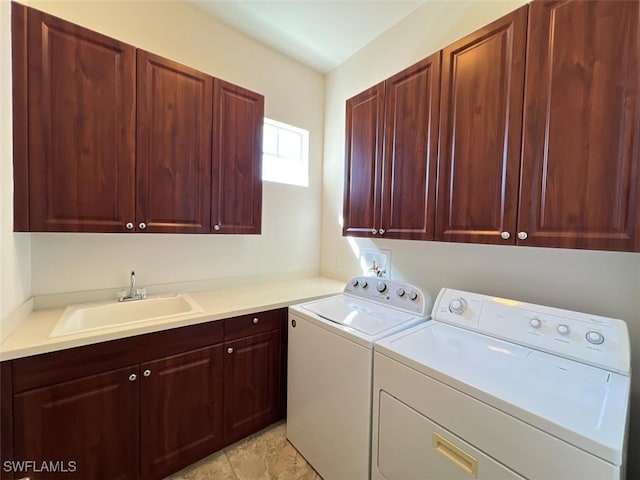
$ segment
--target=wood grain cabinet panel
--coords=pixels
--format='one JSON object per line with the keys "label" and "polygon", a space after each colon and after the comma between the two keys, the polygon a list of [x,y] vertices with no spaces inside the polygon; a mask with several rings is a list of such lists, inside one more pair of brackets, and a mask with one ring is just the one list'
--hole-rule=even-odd
{"label": "wood grain cabinet panel", "polygon": [[[440,118],[440,142],[438,164],[438,180],[436,240],[484,243],[514,243],[517,211],[524,78],[527,13],[528,6],[524,6],[462,39],[443,50],[442,87]],[[504,232],[510,236],[505,240],[500,236]]]}
{"label": "wood grain cabinet panel", "polygon": [[163,478],[167,475],[186,466],[223,446],[223,363],[222,344],[145,363],[140,365],[141,381],[140,427],[141,431],[141,473],[144,478]]}
{"label": "wood grain cabinet panel", "polygon": [[640,98],[638,90],[640,83],[640,3],[636,1],[549,1],[531,3],[529,21],[521,186],[518,229],[528,235],[518,244],[541,246],[615,250],[640,250],[640,220],[638,208],[640,192]]}
{"label": "wood grain cabinet panel", "polygon": [[379,235],[389,238],[433,240],[434,232],[437,153],[439,118],[440,72],[440,51],[386,80],[385,97],[385,123],[384,164],[382,168],[382,208]]}
{"label": "wood grain cabinet panel", "polygon": [[[134,479],[138,477],[138,382],[129,380],[130,375],[138,373],[138,366],[132,366],[71,381],[40,388],[15,395],[14,399],[15,431],[15,458],[21,460],[34,460],[38,468],[27,473],[32,480],[70,478],[115,480]],[[53,462],[57,471],[42,470],[42,462]],[[66,468],[66,473],[60,470]]]}
{"label": "wood grain cabinet panel", "polygon": [[142,50],[137,50],[137,88],[136,229],[151,233],[166,232],[179,233],[208,233],[210,228],[211,166],[212,77],[193,69]]}
{"label": "wood grain cabinet panel", "polygon": [[384,127],[384,82],[375,86],[347,100],[346,105],[346,148],[343,226],[343,235],[358,236],[375,236],[380,223],[381,183]]}
{"label": "wood grain cabinet panel", "polygon": [[281,330],[272,331],[255,335],[241,339],[225,342],[224,365],[225,372],[224,413],[224,435],[226,444],[234,442],[278,420],[281,414],[282,375]]}
{"label": "wood grain cabinet panel", "polygon": [[[8,361],[0,364],[1,401],[0,431],[2,460],[58,462],[58,471],[23,472],[35,479],[161,479],[214,452],[283,418],[286,404],[286,308],[274,310],[116,340]],[[2,478],[13,478],[10,473],[2,471]],[[65,474],[59,471],[62,467],[69,469]]]}
{"label": "wood grain cabinet panel", "polygon": [[14,231],[31,231],[260,234],[261,230],[262,196],[262,133],[264,114],[263,96],[180,64],[131,46],[31,8],[15,4],[12,8],[12,43],[14,151]]}
{"label": "wood grain cabinet panel", "polygon": [[262,198],[262,133],[264,118],[264,96],[224,81],[215,78],[214,85],[213,116],[213,150],[212,177],[213,193],[211,201],[211,232],[221,234],[261,234]]}
{"label": "wood grain cabinet panel", "polygon": [[433,239],[435,207],[436,167],[438,132],[438,106],[440,91],[440,54],[439,52],[346,101],[346,156],[343,235],[408,239]]}
{"label": "wood grain cabinet panel", "polygon": [[126,223],[134,221],[135,109],[135,51],[134,47],[38,11],[28,8],[28,150],[30,231],[124,232]]}

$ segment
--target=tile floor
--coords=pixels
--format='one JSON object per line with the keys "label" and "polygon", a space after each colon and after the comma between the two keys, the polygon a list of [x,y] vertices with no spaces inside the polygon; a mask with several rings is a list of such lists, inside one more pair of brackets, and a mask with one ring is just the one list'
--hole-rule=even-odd
{"label": "tile floor", "polygon": [[286,439],[286,423],[280,422],[230,446],[172,475],[168,480],[319,480],[323,480]]}

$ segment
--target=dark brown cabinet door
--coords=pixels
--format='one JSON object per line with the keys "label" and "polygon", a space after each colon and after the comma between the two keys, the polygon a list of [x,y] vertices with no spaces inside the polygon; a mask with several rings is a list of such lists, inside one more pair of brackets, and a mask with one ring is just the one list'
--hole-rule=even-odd
{"label": "dark brown cabinet door", "polygon": [[218,79],[214,79],[213,117],[212,195],[211,200],[211,229],[212,233],[247,234],[261,234],[262,198],[262,133],[264,118],[264,96]]}
{"label": "dark brown cabinet door", "polygon": [[223,423],[222,419],[223,399],[223,361],[222,344],[169,357],[141,364],[140,369],[141,401],[140,405],[141,459],[141,471],[144,478],[161,478],[188,465],[220,448],[223,443]]}
{"label": "dark brown cabinet door", "polygon": [[484,243],[514,243],[517,209],[522,119],[525,41],[528,7],[524,6],[444,49],[442,64],[442,90],[440,110],[440,134],[436,228],[436,240]]}
{"label": "dark brown cabinet door", "polygon": [[383,142],[384,104],[385,84],[383,82],[346,101],[346,139],[345,180],[343,222],[343,235],[358,236],[377,236],[380,220]]}
{"label": "dark brown cabinet door", "polygon": [[279,329],[232,341],[225,342],[224,379],[224,435],[226,444],[236,441],[278,420],[281,414],[282,372],[281,329]]}
{"label": "dark brown cabinet door", "polygon": [[126,232],[126,223],[134,222],[135,102],[135,49],[131,46],[35,10],[28,9],[28,131],[30,211],[30,231]]}
{"label": "dark brown cabinet door", "polygon": [[[138,474],[138,391],[139,380],[129,375],[138,374],[138,367],[129,367],[28,391],[14,396],[15,432],[15,460],[34,460],[41,473],[29,471],[30,479],[59,479],[64,477],[90,479],[135,479]],[[53,462],[57,471],[46,471],[41,468],[44,461]]]}
{"label": "dark brown cabinet door", "polygon": [[208,233],[210,225],[211,167],[211,129],[212,77],[198,71],[138,49],[137,56],[138,79],[137,83],[138,93],[137,101],[136,228],[138,232]]}
{"label": "dark brown cabinet door", "polygon": [[638,209],[640,190],[640,97],[638,93],[640,73],[640,3],[636,1],[557,1],[553,2],[532,2],[530,9],[524,123],[522,180],[518,228],[526,238],[517,242],[522,245],[615,250],[640,250],[640,219]]}
{"label": "dark brown cabinet door", "polygon": [[381,221],[379,234],[391,238],[432,240],[434,236],[437,148],[439,119],[440,73],[440,51],[387,80],[385,91],[385,124],[384,161],[382,179],[383,191]]}

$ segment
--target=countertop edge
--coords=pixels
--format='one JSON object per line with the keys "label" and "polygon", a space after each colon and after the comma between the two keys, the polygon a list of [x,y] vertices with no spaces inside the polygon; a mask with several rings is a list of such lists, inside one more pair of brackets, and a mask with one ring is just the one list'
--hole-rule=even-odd
{"label": "countertop edge", "polygon": [[[196,297],[197,303],[208,303],[215,302],[216,297],[228,297],[233,294],[248,295],[254,291],[262,293],[263,297],[274,297],[252,302],[247,302],[247,306],[233,306],[233,308],[212,310],[203,306],[204,312],[188,315],[154,323],[153,321],[119,327],[115,327],[101,331],[53,338],[47,337],[50,330],[57,322],[64,309],[57,309],[29,311],[0,345],[0,362],[6,361],[120,339],[194,325],[281,308],[300,303],[337,294],[342,291],[344,283],[328,278],[317,277],[300,280],[281,282],[269,282],[263,285],[253,285],[229,289],[223,289],[201,292],[189,292],[190,297]],[[34,330],[34,336],[27,341],[13,340],[14,346],[11,341],[13,335],[29,336],[29,329]],[[286,288],[291,283],[291,295],[282,294],[281,290]],[[297,283],[305,282],[304,287],[295,292]],[[35,320],[38,315],[45,318]],[[269,295],[268,290],[273,290],[273,294]],[[46,336],[41,333],[46,331]]]}

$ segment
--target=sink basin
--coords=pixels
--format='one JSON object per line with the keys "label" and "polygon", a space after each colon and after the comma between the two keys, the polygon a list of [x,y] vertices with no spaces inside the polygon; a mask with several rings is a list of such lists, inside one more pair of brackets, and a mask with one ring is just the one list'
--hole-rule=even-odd
{"label": "sink basin", "polygon": [[95,305],[72,305],[67,307],[57,324],[52,330],[49,337],[55,337],[120,326],[143,322],[170,318],[188,314],[202,313],[203,309],[187,294],[175,294],[150,297],[146,299],[126,302],[112,302]]}

